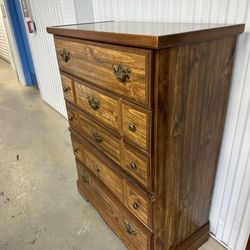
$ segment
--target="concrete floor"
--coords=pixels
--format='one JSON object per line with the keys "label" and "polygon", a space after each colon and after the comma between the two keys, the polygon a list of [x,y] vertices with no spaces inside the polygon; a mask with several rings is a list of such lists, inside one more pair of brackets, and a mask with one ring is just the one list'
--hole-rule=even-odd
{"label": "concrete floor", "polygon": [[[81,198],[76,189],[76,171],[68,129],[68,122],[48,106],[41,101],[38,90],[34,88],[21,86],[18,82],[15,74],[7,63],[0,59],[0,173],[0,250],[27,250],[31,249],[48,250],[121,250],[126,249],[123,244],[109,228],[92,206]],[[223,250],[224,248],[211,238],[200,250]]]}

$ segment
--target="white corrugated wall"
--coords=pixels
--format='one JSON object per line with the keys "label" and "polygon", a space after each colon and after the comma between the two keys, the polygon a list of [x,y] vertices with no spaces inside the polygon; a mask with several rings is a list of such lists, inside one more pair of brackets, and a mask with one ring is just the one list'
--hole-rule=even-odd
{"label": "white corrugated wall", "polygon": [[[210,216],[211,230],[213,234],[230,248],[234,250],[243,250],[250,231],[250,141],[250,64],[249,60],[250,56],[250,40],[249,33],[241,35],[237,45],[237,51],[233,74],[232,86],[223,140],[219,161],[218,171],[217,175]],[[93,0],[94,17],[96,21],[107,20],[131,20],[187,22],[220,23],[246,23],[246,31],[249,31],[250,23],[250,0],[139,0]]]}
{"label": "white corrugated wall", "polygon": [[37,78],[39,88],[42,99],[49,105],[65,117],[67,116],[63,96],[55,51],[54,47],[53,36],[47,33],[46,28],[48,26],[67,24],[76,22],[75,9],[74,0],[45,0],[41,1],[33,0],[29,0],[29,4],[32,17],[35,22],[37,31],[32,34],[28,34],[29,44],[30,44],[32,56]]}

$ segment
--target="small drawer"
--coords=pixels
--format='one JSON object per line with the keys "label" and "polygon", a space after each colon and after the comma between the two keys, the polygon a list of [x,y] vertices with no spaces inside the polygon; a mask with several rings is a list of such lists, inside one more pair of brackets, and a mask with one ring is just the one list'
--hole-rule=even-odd
{"label": "small drawer", "polygon": [[124,155],[125,155],[124,160],[124,167],[126,171],[130,174],[144,186],[150,189],[151,184],[150,181],[150,162],[149,158],[142,155],[132,148],[127,146],[125,146]]}
{"label": "small drawer", "polygon": [[124,136],[130,140],[131,142],[136,144],[142,148],[143,149],[147,151],[149,150],[150,128],[150,116],[151,116],[150,112],[143,112],[124,104],[122,104],[122,108],[123,122],[122,127]]}
{"label": "small drawer", "polygon": [[80,40],[55,37],[55,44],[59,68],[64,71],[80,78],[86,80],[112,92],[123,96],[123,97],[128,98],[148,108],[149,104],[150,92],[149,94],[151,75],[151,68],[147,65],[151,65],[151,50],[148,50],[136,48],[130,48],[121,46],[107,45]]}
{"label": "small drawer", "polygon": [[71,105],[67,103],[66,103],[68,118],[69,123],[70,127],[75,128],[73,129],[77,129],[78,125],[78,111]]}
{"label": "small drawer", "polygon": [[120,202],[113,197],[111,195],[105,188],[101,186],[95,178],[77,161],[77,166],[79,178],[78,185],[78,189],[81,194],[87,197],[104,219],[121,239],[124,241],[128,249],[139,250],[145,250],[150,249],[152,232],[141,223],[134,218]]}
{"label": "small drawer", "polygon": [[71,137],[73,152],[75,156],[75,157],[81,161],[83,161],[82,150],[83,152],[83,147],[82,143],[75,138],[76,137],[71,136]]}
{"label": "small drawer", "polygon": [[75,80],[75,84],[76,98],[77,104],[82,110],[91,115],[100,121],[113,128],[117,130],[119,129],[120,122],[119,111],[119,102],[116,100],[100,92],[86,86],[76,81]]}
{"label": "small drawer", "polygon": [[102,128],[95,123],[91,121],[86,118],[81,114],[79,114],[78,117],[78,126],[79,130],[86,139],[96,146],[99,150],[112,159],[112,160],[120,165],[121,163],[121,154],[120,150],[121,146],[121,140],[116,137],[105,129]]}
{"label": "small drawer", "polygon": [[73,80],[70,78],[63,75],[61,75],[62,86],[65,100],[66,100],[72,103],[75,103],[75,94]]}
{"label": "small drawer", "polygon": [[123,202],[123,183],[122,178],[120,178],[117,174],[112,171],[95,156],[91,153],[88,151],[86,146],[83,146],[82,151],[82,161],[86,167],[88,167],[101,181],[119,200]]}
{"label": "small drawer", "polygon": [[126,182],[125,189],[126,195],[125,193],[126,200],[125,202],[132,213],[133,213],[144,223],[149,226],[150,226],[149,216],[149,212],[151,204],[151,202],[147,196],[145,194],[139,193],[138,189],[137,189],[130,184],[131,183]]}

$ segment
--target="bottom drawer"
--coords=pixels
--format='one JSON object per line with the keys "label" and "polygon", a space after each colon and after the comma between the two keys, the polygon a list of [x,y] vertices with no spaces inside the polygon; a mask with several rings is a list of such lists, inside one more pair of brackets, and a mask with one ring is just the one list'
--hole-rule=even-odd
{"label": "bottom drawer", "polygon": [[145,227],[135,218],[128,211],[119,201],[114,198],[104,186],[100,184],[94,175],[88,170],[78,161],[76,161],[78,171],[79,179],[77,183],[79,192],[87,198],[93,205],[104,219],[114,231],[123,241],[129,249],[136,249],[141,250],[145,249],[150,249],[150,245],[151,231]]}

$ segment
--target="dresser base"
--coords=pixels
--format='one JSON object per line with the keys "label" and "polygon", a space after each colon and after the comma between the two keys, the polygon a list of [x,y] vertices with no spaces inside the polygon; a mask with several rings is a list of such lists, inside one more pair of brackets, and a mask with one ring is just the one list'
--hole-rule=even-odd
{"label": "dresser base", "polygon": [[196,250],[204,244],[209,238],[209,222],[202,227],[195,233],[192,235],[185,241],[180,245],[178,246],[176,250]]}

